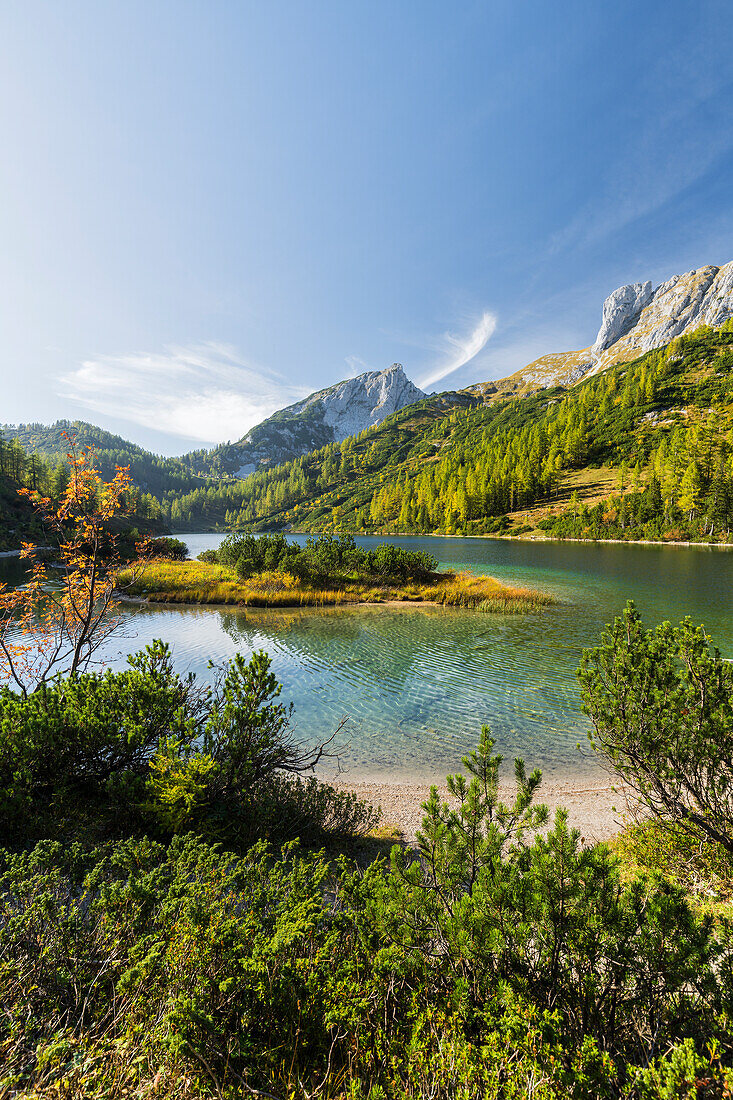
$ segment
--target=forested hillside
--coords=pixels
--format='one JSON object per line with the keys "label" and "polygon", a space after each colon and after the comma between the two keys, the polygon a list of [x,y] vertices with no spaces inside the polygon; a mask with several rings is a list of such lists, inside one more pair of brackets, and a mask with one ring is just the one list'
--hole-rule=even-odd
{"label": "forested hillside", "polygon": [[78,434],[79,442],[96,447],[102,476],[111,477],[115,464],[127,465],[141,490],[140,509],[179,530],[224,527],[377,533],[395,532],[477,534],[541,530],[563,537],[728,539],[733,509],[733,322],[718,330],[702,328],[630,363],[617,365],[568,389],[558,387],[510,398],[468,391],[433,396],[400,410],[372,429],[245,478],[195,476],[182,459],[164,459],[84,423],[20,426],[7,434],[58,461],[65,452],[64,431]]}
{"label": "forested hillside", "polygon": [[3,426],[0,430],[8,441],[17,441],[26,452],[39,455],[53,463],[64,462],[69,448],[69,437],[75,439],[79,446],[88,446],[94,450],[100,474],[105,478],[113,477],[116,466],[129,467],[132,478],[142,490],[160,497],[171,490],[181,492],[188,488],[195,480],[185,460],[156,455],[133,443],[84,421],[59,420],[51,426],[35,423]]}
{"label": "forested hillside", "polygon": [[[612,523],[611,536],[619,529],[619,497],[627,498],[626,520],[621,514],[621,538],[633,531],[646,537],[727,537],[733,506],[733,373],[733,325],[729,322],[720,330],[704,329],[584,381],[569,390],[558,388],[488,405],[478,395],[450,394],[428,399],[403,410],[369,431],[238,483],[220,484],[186,494],[173,503],[172,522],[190,524],[211,522],[313,531],[483,533],[531,527],[564,509],[585,519],[589,502],[607,501],[576,533],[589,538],[604,535],[604,523]],[[639,531],[638,505],[645,490],[642,527]]]}
{"label": "forested hillside", "polygon": [[37,538],[40,531],[34,512],[28,501],[18,494],[18,489],[23,487],[30,488],[45,486],[47,491],[53,488],[55,480],[54,475],[43,462],[35,458],[29,460],[16,440],[10,443],[0,437],[0,552],[17,549],[21,540]]}
{"label": "forested hillside", "polygon": [[[133,481],[140,491],[141,506],[148,518],[170,525],[173,511],[177,525],[182,526],[182,511],[174,502],[196,490],[205,490],[196,497],[200,503],[195,516],[197,525],[216,525],[215,513],[202,503],[208,500],[206,489],[221,486],[218,459],[224,448],[209,452],[194,452],[178,459],[154,454],[123,438],[83,421],[60,420],[50,426],[34,423],[3,426],[0,430],[7,441],[18,446],[37,461],[56,467],[64,466],[71,439],[80,447],[90,447],[94,452],[96,465],[103,479],[112,479],[117,466],[128,467]],[[210,461],[212,477],[208,479],[197,474],[193,467],[207,456]]]}
{"label": "forested hillside", "polygon": [[[24,488],[36,490],[56,502],[61,499],[69,483],[69,470],[65,459],[70,447],[70,439],[65,440],[65,449],[57,461],[49,461],[37,454],[26,454],[17,437],[9,440],[0,435],[0,551],[19,549],[21,541],[37,539],[42,533],[33,506],[17,490]],[[149,533],[159,533],[165,526],[160,508],[155,498],[136,489],[126,503],[130,525]],[[103,472],[103,477],[114,477],[114,464],[109,474]]]}

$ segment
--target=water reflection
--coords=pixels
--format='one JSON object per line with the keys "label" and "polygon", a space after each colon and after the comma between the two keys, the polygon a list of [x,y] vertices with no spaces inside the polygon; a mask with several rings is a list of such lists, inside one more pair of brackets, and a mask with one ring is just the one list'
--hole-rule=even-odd
{"label": "water reflection", "polygon": [[[562,601],[557,606],[526,615],[498,616],[419,606],[275,611],[186,608],[158,610],[129,605],[123,614],[123,634],[111,639],[103,656],[111,666],[123,665],[127,654],[159,636],[171,642],[178,669],[208,676],[208,660],[220,661],[236,652],[269,651],[286,700],[293,700],[300,734],[317,739],[329,733],[348,715],[349,744],[343,760],[354,776],[414,776],[435,780],[457,766],[461,755],[475,743],[482,722],[489,722],[506,757],[521,755],[556,779],[592,768],[592,762],[578,753],[577,744],[585,745],[586,721],[580,712],[575,672],[583,646],[595,644],[602,626],[633,596],[649,623],[689,615],[705,624],[725,654],[733,657],[733,622],[731,602],[732,553],[663,547],[641,547],[415,538],[395,541],[432,551],[446,565],[472,568],[550,591]],[[219,536],[186,536],[192,554],[218,541]]]}
{"label": "water reflection", "polygon": [[552,770],[582,767],[574,746],[584,735],[572,681],[575,655],[569,647],[560,647],[554,661],[543,639],[549,635],[533,616],[487,616],[437,608],[408,606],[401,608],[366,608],[276,612],[186,609],[151,610],[138,608],[125,616],[126,643],[105,655],[112,664],[122,663],[133,633],[139,647],[158,635],[172,642],[177,666],[206,676],[208,660],[263,648],[272,656],[274,671],[284,685],[284,697],[293,700],[299,732],[314,738],[330,733],[343,717],[348,717],[348,749],[342,763],[361,775],[395,774],[438,778],[457,765],[461,755],[475,742],[482,723],[490,722],[501,748],[510,756],[520,753]]}

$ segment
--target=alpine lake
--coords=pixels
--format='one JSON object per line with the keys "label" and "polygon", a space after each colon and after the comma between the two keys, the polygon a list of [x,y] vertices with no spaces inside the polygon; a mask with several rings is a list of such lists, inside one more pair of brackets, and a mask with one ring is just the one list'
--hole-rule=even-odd
{"label": "alpine lake", "polygon": [[[209,663],[220,664],[237,652],[267,651],[282,689],[281,701],[294,704],[293,723],[299,738],[308,741],[324,740],[346,718],[339,740],[342,779],[383,781],[441,781],[476,743],[482,724],[488,724],[505,759],[523,756],[529,769],[540,765],[547,780],[577,782],[598,772],[587,738],[588,721],[582,713],[576,672],[583,649],[599,643],[602,629],[633,598],[647,626],[688,617],[704,626],[725,657],[733,658],[733,552],[718,548],[434,537],[358,538],[360,546],[389,541],[434,554],[442,568],[467,569],[547,592],[558,602],[534,612],[502,615],[415,604],[278,610],[124,605],[119,628],[107,643],[102,658],[111,669],[124,667],[127,656],[159,637],[169,643],[177,670],[209,680],[214,674]],[[181,534],[191,557],[220,543],[222,534]],[[2,578],[9,583],[22,577],[18,560],[4,559],[0,564]]]}

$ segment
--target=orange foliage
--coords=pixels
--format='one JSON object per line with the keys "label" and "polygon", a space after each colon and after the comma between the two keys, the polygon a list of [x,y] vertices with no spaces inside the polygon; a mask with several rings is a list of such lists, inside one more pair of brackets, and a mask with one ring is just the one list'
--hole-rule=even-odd
{"label": "orange foliage", "polygon": [[[30,563],[30,577],[23,586],[13,589],[0,585],[0,672],[25,694],[36,688],[50,676],[61,671],[73,676],[84,667],[117,623],[115,593],[117,574],[121,566],[115,534],[109,522],[127,511],[125,497],[133,485],[127,468],[118,467],[113,481],[103,482],[94,466],[92,449],[77,450],[72,439],[68,459],[71,480],[61,500],[57,503],[33,490],[19,489],[40,515],[48,545],[42,547],[23,542],[21,556]],[[50,568],[42,555],[51,552],[54,559]]]}

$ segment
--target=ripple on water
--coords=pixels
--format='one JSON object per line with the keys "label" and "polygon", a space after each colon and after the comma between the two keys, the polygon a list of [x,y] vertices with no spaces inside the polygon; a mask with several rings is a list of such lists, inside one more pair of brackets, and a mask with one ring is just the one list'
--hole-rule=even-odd
{"label": "ripple on water", "polygon": [[[578,752],[577,743],[585,744],[586,721],[580,710],[575,672],[583,648],[597,643],[603,625],[618,614],[628,598],[634,598],[650,624],[665,618],[677,620],[688,614],[705,624],[724,653],[733,656],[733,554],[675,548],[507,542],[490,539],[419,539],[389,540],[435,553],[444,565],[487,572],[509,582],[532,585],[554,594],[561,603],[534,614],[490,615],[421,606],[246,612],[219,609],[131,607],[125,611],[122,634],[110,640],[105,656],[112,666],[124,665],[126,654],[161,636],[171,643],[177,668],[208,677],[208,661],[221,662],[238,651],[267,650],[283,687],[283,699],[294,703],[298,734],[313,741],[330,734],[344,716],[348,718],[343,763],[354,777],[409,777],[435,781],[460,765],[460,757],[475,745],[482,723],[490,724],[500,750],[508,759],[520,755],[554,779],[592,769],[592,761]],[[192,555],[216,543],[217,536],[186,536]]]}
{"label": "ripple on water", "polygon": [[[246,654],[262,647],[270,653],[276,674],[284,683],[286,697],[294,702],[297,732],[311,739],[328,735],[344,717],[348,718],[343,765],[358,774],[390,773],[435,778],[456,767],[462,754],[474,745],[482,724],[490,723],[501,750],[512,756],[519,752],[534,763],[540,754],[546,767],[577,765],[571,746],[578,740],[577,717],[560,667],[540,660],[535,648],[536,632],[523,616],[486,616],[444,609],[406,607],[261,613],[192,609],[135,609],[125,619],[138,646],[158,635],[172,640],[177,666],[203,674],[209,658],[222,659],[239,649]],[[547,745],[548,731],[559,744]]]}

